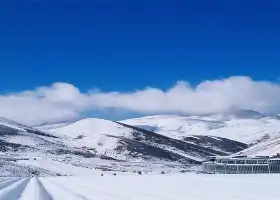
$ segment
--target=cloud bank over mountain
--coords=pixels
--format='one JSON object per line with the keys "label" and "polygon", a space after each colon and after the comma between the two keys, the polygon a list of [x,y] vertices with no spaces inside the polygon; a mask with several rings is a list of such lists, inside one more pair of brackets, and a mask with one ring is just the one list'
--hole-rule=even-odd
{"label": "cloud bank over mountain", "polygon": [[146,114],[175,113],[204,115],[203,114],[222,112],[232,109],[240,109],[255,110],[264,113],[275,114],[280,112],[280,84],[268,81],[256,81],[244,76],[233,76],[228,78],[219,80],[210,80],[204,81],[195,86],[191,86],[189,82],[185,81],[179,81],[172,87],[167,90],[149,87],[129,92],[116,91],[104,92],[98,89],[94,89],[84,93],[79,90],[76,86],[68,83],[57,82],[49,86],[38,87],[33,90],[28,90],[15,93],[0,94],[0,115],[4,117],[28,124],[35,124],[50,121],[55,121],[70,120],[79,117],[82,113],[87,112],[101,111],[109,109],[116,109],[122,111],[131,111]]}

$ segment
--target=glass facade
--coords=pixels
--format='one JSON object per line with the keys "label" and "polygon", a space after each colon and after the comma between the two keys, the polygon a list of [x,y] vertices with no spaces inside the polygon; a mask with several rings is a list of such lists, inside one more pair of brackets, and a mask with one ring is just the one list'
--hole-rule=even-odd
{"label": "glass facade", "polygon": [[253,159],[247,158],[249,159],[219,159],[214,161],[204,162],[202,165],[202,169],[204,172],[211,173],[235,174],[240,174],[261,173],[280,173],[280,159],[259,159],[251,158]]}

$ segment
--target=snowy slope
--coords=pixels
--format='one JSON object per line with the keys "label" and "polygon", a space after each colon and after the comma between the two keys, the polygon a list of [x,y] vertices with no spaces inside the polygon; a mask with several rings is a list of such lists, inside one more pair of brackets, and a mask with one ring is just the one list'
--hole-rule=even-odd
{"label": "snowy slope", "polygon": [[[47,130],[41,130],[23,125],[3,118],[0,124],[0,165],[2,166],[0,170],[0,176],[31,176],[38,175],[42,176],[53,175],[82,175],[91,174],[97,171],[122,171],[129,172],[138,171],[149,172],[165,170],[168,171],[177,171],[189,169],[189,164],[199,164],[204,157],[214,155],[226,155],[233,152],[237,152],[239,148],[244,149],[244,147],[238,147],[239,143],[232,149],[226,149],[215,143],[221,139],[200,139],[198,143],[196,138],[189,138],[184,141],[178,140],[134,127],[119,123],[106,120],[96,119],[86,119],[74,122],[55,125],[49,124],[44,126]],[[197,144],[203,141],[203,144]]]}
{"label": "snowy slope", "polygon": [[[65,126],[60,126],[59,128],[47,129],[51,134],[64,139],[69,144],[81,148],[93,151],[99,155],[121,160],[140,161],[146,160],[151,161],[164,161],[197,163],[204,159],[206,156],[219,155],[226,155],[240,151],[247,147],[247,146],[241,143],[220,138],[208,138],[206,137],[197,139],[185,137],[184,140],[178,140],[170,137],[137,127],[127,125],[119,122],[115,122],[107,120],[93,118],[89,118],[74,122]],[[230,148],[226,148],[226,144],[231,144]],[[221,145],[222,142],[225,145]]]}
{"label": "snowy slope", "polygon": [[19,178],[0,178],[0,200],[93,200],[97,199],[104,200],[187,200],[185,199],[197,200],[264,200],[262,199],[276,200],[280,199],[280,195],[278,191],[279,176],[275,175],[260,175],[256,174],[251,176],[243,175],[217,175],[213,176],[192,174],[176,174],[160,175],[150,174],[141,176],[133,175],[125,175],[117,174],[117,177],[107,173],[103,176],[98,175],[86,177],[63,177]]}
{"label": "snowy slope", "polygon": [[1,117],[0,118],[0,124],[1,126],[5,126],[15,129],[23,131],[26,129],[24,128],[28,128],[28,127],[24,125],[14,121]]}
{"label": "snowy slope", "polygon": [[85,119],[74,122],[68,122],[57,124],[47,124],[35,128],[20,124],[7,119],[2,118],[0,122],[0,159],[2,167],[0,171],[0,175],[11,176],[53,175],[57,174],[68,175],[79,175],[90,174],[96,170],[111,171],[153,171],[158,169],[179,170],[191,167],[187,164],[199,164],[206,156],[221,155],[228,155],[242,150],[247,147],[245,144],[219,137],[197,136],[186,137],[182,140],[169,137],[139,128],[117,122],[106,120],[93,118]]}
{"label": "snowy slope", "polygon": [[280,132],[280,120],[275,117],[266,117],[256,112],[254,116],[250,111],[247,116],[246,113],[233,115],[219,114],[204,116],[199,116],[183,117],[171,115],[172,116],[152,116],[140,118],[131,119],[120,121],[123,123],[135,126],[161,134],[170,137],[178,139],[183,139],[187,136],[195,135],[214,136],[226,138],[237,141],[249,144],[254,144],[259,142],[263,140],[264,138],[269,137],[271,138],[278,137]]}
{"label": "snowy slope", "polygon": [[258,156],[275,156],[278,154],[280,154],[280,136],[278,137],[270,139],[267,139],[242,151],[238,153],[237,154],[237,155],[241,155]]}
{"label": "snowy slope", "polygon": [[33,165],[24,165],[20,164],[20,160],[32,160],[40,158],[54,158],[56,159],[68,157],[75,159],[80,159],[84,158],[95,157],[95,155],[91,152],[69,146],[61,139],[48,133],[29,127],[7,119],[1,118],[0,123],[0,165],[1,163],[0,175],[27,176],[33,173],[38,175],[52,175],[57,174],[50,171],[44,169],[44,166],[40,167],[37,167]]}
{"label": "snowy slope", "polygon": [[61,154],[74,153],[81,154],[85,153],[86,154],[90,152],[83,152],[82,150],[76,149],[66,145],[60,138],[49,133],[44,132],[37,129],[33,128],[2,118],[0,122],[0,141],[1,145],[0,147],[0,151],[6,155],[9,153],[23,155],[27,156],[31,156],[42,155],[42,153],[47,154],[55,154],[53,155]]}
{"label": "snowy slope", "polygon": [[227,121],[237,119],[259,119],[267,116],[265,116],[265,115],[253,110],[240,110],[232,109],[234,110],[224,111],[226,112],[216,113],[203,116],[208,118],[217,120],[222,121]]}
{"label": "snowy slope", "polygon": [[74,122],[62,122],[60,123],[46,123],[35,126],[34,127],[34,128],[42,130],[47,130],[57,128],[63,127],[68,125]]}
{"label": "snowy slope", "polygon": [[3,177],[22,177],[41,176],[54,176],[59,174],[45,169],[44,168],[31,165],[23,165],[19,163],[15,162],[0,160],[0,167],[1,165],[0,172],[0,176]]}
{"label": "snowy slope", "polygon": [[121,121],[121,123],[127,124],[148,130],[154,132],[167,136],[174,138],[181,139],[188,135],[202,135],[206,131],[227,126],[221,121],[216,121],[204,120],[197,117],[182,117],[174,115],[158,115],[154,116],[151,116],[139,118],[130,119]]}
{"label": "snowy slope", "polygon": [[74,122],[70,124],[56,128],[48,129],[48,131],[54,135],[67,139],[79,147],[85,147],[89,149],[99,147],[97,153],[104,154],[107,149],[111,149],[116,148],[117,143],[115,138],[108,137],[107,135],[113,134],[115,136],[126,136],[130,134],[131,130],[126,130],[124,131],[122,126],[108,120],[99,119],[95,118],[89,118]]}

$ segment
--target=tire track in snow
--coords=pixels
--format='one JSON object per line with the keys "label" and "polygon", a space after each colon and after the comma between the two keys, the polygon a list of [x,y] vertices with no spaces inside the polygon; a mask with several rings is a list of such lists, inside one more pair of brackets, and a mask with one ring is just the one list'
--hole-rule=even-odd
{"label": "tire track in snow", "polygon": [[21,179],[18,177],[5,177],[7,178],[2,178],[0,179],[0,183],[8,180],[17,179]]}
{"label": "tire track in snow", "polygon": [[11,183],[7,186],[1,190],[0,191],[0,200],[18,200],[22,194],[22,193],[25,188],[25,187],[28,183],[30,179],[31,178],[21,178],[20,180],[16,180],[16,181]]}
{"label": "tire track in snow", "polygon": [[0,191],[6,187],[12,184],[17,182],[18,181],[22,179],[20,178],[10,178],[8,179],[7,179],[3,181],[0,182]]}
{"label": "tire track in snow", "polygon": [[13,179],[13,177],[2,177],[1,179],[0,177],[0,182],[2,182],[6,180]]}
{"label": "tire track in snow", "polygon": [[40,180],[36,177],[35,178],[31,178],[31,179],[24,190],[19,200],[53,200],[52,196],[49,194],[42,184]]}
{"label": "tire track in snow", "polygon": [[92,200],[90,199],[89,199],[80,194],[68,189],[57,183],[46,178],[40,178],[39,180],[41,181],[43,186],[51,196],[52,196],[53,200],[64,200],[62,199],[69,200]]}

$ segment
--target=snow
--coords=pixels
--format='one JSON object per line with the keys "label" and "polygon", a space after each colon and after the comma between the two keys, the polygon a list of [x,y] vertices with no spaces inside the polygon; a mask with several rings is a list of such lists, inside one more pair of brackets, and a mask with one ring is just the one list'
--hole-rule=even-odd
{"label": "snow", "polygon": [[0,125],[2,125],[16,129],[20,131],[24,131],[24,128],[26,128],[26,126],[11,120],[1,117],[0,118]]}
{"label": "snow", "polygon": [[[95,157],[86,158],[75,154],[74,151],[82,151],[82,149],[74,149],[73,146],[80,147],[96,147],[97,153],[103,154],[110,150],[115,148],[118,142],[117,138],[106,136],[110,135],[120,137],[131,137],[132,129],[112,121],[93,118],[84,119],[79,121],[56,124],[45,124],[40,128],[60,138],[53,138],[26,132],[24,128],[30,128],[9,120],[0,118],[0,124],[19,130],[19,134],[3,134],[1,139],[12,144],[21,144],[28,145],[31,149],[3,152],[0,161],[0,200],[90,200],[96,199],[113,200],[181,200],[189,199],[196,200],[259,200],[266,199],[273,200],[280,199],[280,194],[276,191],[280,176],[276,174],[210,175],[189,173],[198,169],[193,166],[187,166],[179,163],[158,161],[152,160],[145,162],[139,158],[138,162],[106,160]],[[161,115],[125,120],[120,122],[135,126],[177,139],[188,137],[199,139],[199,135],[210,136],[218,141],[223,137],[243,142],[257,144],[241,152],[248,155],[273,155],[280,152],[280,120],[272,117],[248,118],[242,114],[243,118],[234,117],[226,120],[216,116],[208,116],[200,117],[196,116],[184,117],[173,115]],[[162,144],[158,146],[196,160],[197,158]],[[73,154],[52,154],[48,151],[58,149],[73,151]],[[136,171],[141,171],[144,175],[136,175]],[[178,173],[181,171],[188,171],[188,173]],[[26,177],[30,178],[19,178],[10,176]],[[161,175],[162,170],[167,174]],[[9,158],[15,159],[12,163]],[[116,177],[112,173],[117,173]],[[33,177],[37,175],[42,177]]]}
{"label": "snow", "polygon": [[[103,173],[110,172],[122,172],[131,173],[139,171],[150,173],[156,173],[160,174],[162,171],[169,172],[179,172],[183,170],[192,171],[198,170],[198,166],[187,165],[178,163],[162,162],[132,162],[128,161],[122,162],[110,160],[105,160],[98,158],[89,158],[73,157],[69,159],[62,158],[56,157],[50,158],[42,158],[38,157],[36,160],[32,159],[23,160],[19,160],[15,163],[19,166],[26,168],[26,167],[38,169],[43,169],[53,174],[57,174],[71,176],[89,176],[99,172],[103,171]],[[3,177],[3,169],[0,168],[0,173]],[[45,176],[44,172],[41,174]]]}
{"label": "snow", "polygon": [[234,109],[232,110],[226,111],[224,112],[211,114],[207,116],[206,114],[206,117],[217,120],[221,120],[223,121],[237,119],[256,119],[265,117],[266,116],[262,114],[257,111],[251,110],[246,110]]}
{"label": "snow", "polygon": [[[182,140],[187,137],[200,138],[196,136],[209,136],[218,141],[219,137],[226,138],[251,145],[264,141],[268,138],[273,139],[280,136],[280,122],[279,118],[271,117],[266,117],[256,112],[250,111],[241,111],[243,112],[229,113],[228,116],[221,114],[223,118],[217,115],[199,116],[193,116],[185,117],[174,115],[158,115],[124,120],[119,122],[134,126],[172,138]],[[93,118],[89,118],[78,121],[55,124],[48,124],[39,128],[59,137],[69,146],[74,146],[78,148],[86,148],[93,151],[99,155],[106,155],[118,159],[123,160],[127,159],[126,152],[116,154],[115,149],[117,148],[119,139],[114,137],[109,137],[106,135],[113,135],[111,136],[131,138],[133,130],[129,128],[108,120]],[[204,158],[196,158],[185,152],[180,152],[162,145],[158,147],[172,151],[189,158],[199,161]],[[276,147],[273,152],[280,152]]]}
{"label": "snow", "polygon": [[177,139],[181,139],[187,136],[203,135],[210,136],[222,137],[241,142],[249,144],[255,143],[257,142],[267,135],[272,138],[280,136],[280,120],[276,118],[272,117],[252,118],[235,118],[228,120],[217,120],[217,118],[212,116],[201,117],[197,116],[186,117],[174,116],[164,116],[163,117],[159,116],[151,116],[147,117],[123,120],[122,123],[143,128],[150,131],[153,129],[155,132],[163,135]]}
{"label": "snow", "polygon": [[17,143],[26,145],[31,146],[36,146],[38,143],[39,137],[37,140],[31,137],[24,137],[21,135],[9,135],[9,137],[7,137],[6,136],[5,141],[12,143]]}
{"label": "snow", "polygon": [[[222,137],[248,144],[256,143],[263,139],[268,134],[270,138],[274,138],[280,135],[280,120],[274,117],[248,118],[235,118],[228,120],[217,120],[216,115],[203,117],[197,116],[184,117],[173,115],[157,115],[131,119],[120,121],[122,123],[134,126],[169,137],[177,139],[182,139],[187,136],[203,135],[210,136]],[[124,136],[129,133],[116,125],[116,123],[106,120],[92,118],[88,118],[72,123],[64,123],[57,125],[48,125],[47,131],[60,137],[75,138],[82,136],[85,138],[75,141],[80,146],[86,146],[90,145],[96,147],[100,144],[104,145],[103,152],[107,147],[113,149],[116,141],[111,138],[111,140],[105,139],[104,135],[109,134],[117,136]]]}
{"label": "snow", "polygon": [[[123,141],[120,141],[120,137],[124,137],[129,139],[133,139],[133,133],[135,133],[135,130],[131,128],[118,123],[107,120],[93,118],[83,119],[59,128],[49,129],[48,132],[59,137],[64,139],[64,142],[68,143],[71,146],[92,150],[99,155],[104,155],[112,157],[116,159],[123,160],[133,159],[133,161],[144,159],[135,157],[135,159],[129,155],[130,152],[124,150],[120,153],[116,151],[117,147],[121,146]],[[194,156],[191,152],[177,149],[169,144],[158,144],[150,143],[150,144],[162,149],[166,150],[196,161],[202,161],[203,157]],[[155,131],[157,130],[154,129],[161,130],[161,127],[153,128],[153,126],[147,126],[143,127],[139,126],[143,128]],[[200,125],[206,126],[204,121],[195,119],[191,121],[195,124],[198,120]],[[170,116],[157,116],[159,119],[168,120]],[[197,146],[198,150],[200,146],[187,140],[186,144],[191,144]],[[172,116],[173,119],[179,123],[181,123],[179,118],[175,116]],[[155,119],[151,117],[150,117],[144,119],[149,120]],[[210,125],[217,127],[216,122]],[[114,137],[108,137],[108,135],[112,136]],[[176,134],[179,132],[177,130]],[[185,121],[184,119],[181,121]]]}
{"label": "snow", "polygon": [[[175,116],[171,115],[173,116],[154,116],[132,119],[130,119],[121,121],[122,123],[127,124],[141,128],[151,131],[177,139],[181,139],[183,136],[190,135],[197,135],[201,134],[201,132],[215,128],[223,127],[225,125],[221,122],[211,121],[207,121],[198,119],[194,119],[190,117],[183,117]],[[148,129],[145,128],[148,127]]]}
{"label": "snow", "polygon": [[34,127],[41,130],[45,130],[46,131],[51,129],[63,127],[68,125],[74,122],[65,122],[61,123],[47,124],[36,126]]}
{"label": "snow", "polygon": [[115,124],[116,123],[110,122],[112,121],[102,119],[94,118],[86,118],[64,126],[55,129],[55,133],[60,135],[69,137],[74,138],[78,137],[79,135],[83,135],[87,137],[90,136],[97,136],[101,135],[108,134],[112,131],[118,130]]}
{"label": "snow", "polygon": [[124,128],[116,123],[111,121],[95,118],[89,118],[80,120],[62,127],[53,129],[49,129],[49,132],[56,136],[68,139],[71,139],[67,141],[77,147],[90,147],[97,148],[98,154],[105,154],[106,150],[110,150],[116,148],[117,142],[117,138],[109,137],[106,135],[121,136],[125,136],[130,133],[129,128],[126,128],[126,131],[123,130]]}
{"label": "snow", "polygon": [[111,174],[104,174],[104,176],[97,174],[92,176],[62,177],[38,177],[17,179],[15,178],[0,178],[0,200],[59,200],[63,199],[72,200],[92,200],[96,199],[111,200],[183,200],[187,199],[196,200],[264,200],[262,199],[276,200],[280,199],[280,195],[278,191],[279,175],[264,174],[260,175],[207,175],[187,173],[185,174],[172,174],[160,175],[156,174],[140,175],[117,174],[115,177]]}
{"label": "snow", "polygon": [[[32,173],[33,168],[37,171],[42,171],[42,175],[53,174],[78,175],[91,174],[96,170],[131,171],[129,168],[151,171],[158,171],[159,168],[168,169],[166,163],[162,163],[158,166],[154,165],[155,162],[161,162],[165,160],[152,157],[148,160],[143,160],[142,156],[130,158],[129,151],[125,149],[118,152],[115,150],[122,145],[118,137],[123,138],[133,139],[134,129],[112,121],[94,118],[89,118],[78,121],[55,124],[45,124],[43,127],[50,133],[59,138],[47,137],[23,130],[16,134],[4,134],[0,137],[6,142],[11,143],[8,150],[2,156],[27,158],[27,160],[19,160],[13,165],[9,163],[4,163],[5,167],[2,171],[7,176],[15,174],[19,176]],[[182,139],[189,137],[200,139],[199,135],[210,136],[219,142],[219,137],[223,137],[247,143],[247,144],[258,143],[257,145],[241,152],[250,155],[274,155],[280,152],[280,136],[279,132],[280,128],[280,120],[272,117],[250,118],[236,118],[228,120],[220,121],[209,116],[200,117],[198,116],[184,117],[173,115],[158,115],[126,120],[120,122],[146,129],[176,139]],[[181,150],[167,143],[148,143],[151,141],[144,141],[149,144],[170,152],[198,161],[200,161],[205,158],[188,151]],[[28,128],[28,127],[9,120],[0,118],[0,123],[4,124],[10,127],[18,127],[17,130]],[[79,152],[85,153],[88,150],[96,154],[95,158],[83,158]],[[100,159],[104,155],[127,162],[116,162]],[[172,166],[179,165],[174,161],[168,161]],[[13,144],[23,144],[29,147],[22,146],[13,147]],[[11,166],[15,170],[11,173],[7,172]],[[189,141],[185,140],[186,144],[198,145]],[[181,170],[183,166],[177,166],[176,170]],[[142,161],[147,162],[141,166]],[[69,157],[70,161],[64,158]],[[108,137],[108,135],[114,136],[116,137]],[[20,169],[20,173],[15,171]],[[132,163],[137,161],[138,164]],[[263,138],[268,135],[266,139]]]}
{"label": "snow", "polygon": [[15,182],[11,183],[7,186],[1,189],[0,192],[0,199],[10,200],[15,200],[20,198],[23,191],[25,187],[28,183],[30,179],[28,178],[24,178],[20,179]]}
{"label": "snow", "polygon": [[279,153],[280,153],[280,139],[279,137],[277,138],[269,139],[265,141],[259,143],[253,146],[238,153],[236,153],[242,155],[257,156],[274,156]]}
{"label": "snow", "polygon": [[52,200],[52,198],[46,190],[39,179],[37,178],[31,178],[29,182],[26,186],[24,190],[21,195],[21,196],[19,200],[27,200],[25,199],[34,200]]}
{"label": "snow", "polygon": [[95,170],[93,169],[82,167],[77,166],[73,166],[71,163],[61,162],[62,161],[47,158],[43,159],[44,158],[38,158],[35,160],[24,160],[18,161],[18,163],[27,166],[33,166],[48,170],[57,174],[74,175],[72,174],[79,175],[89,175],[95,172]]}

